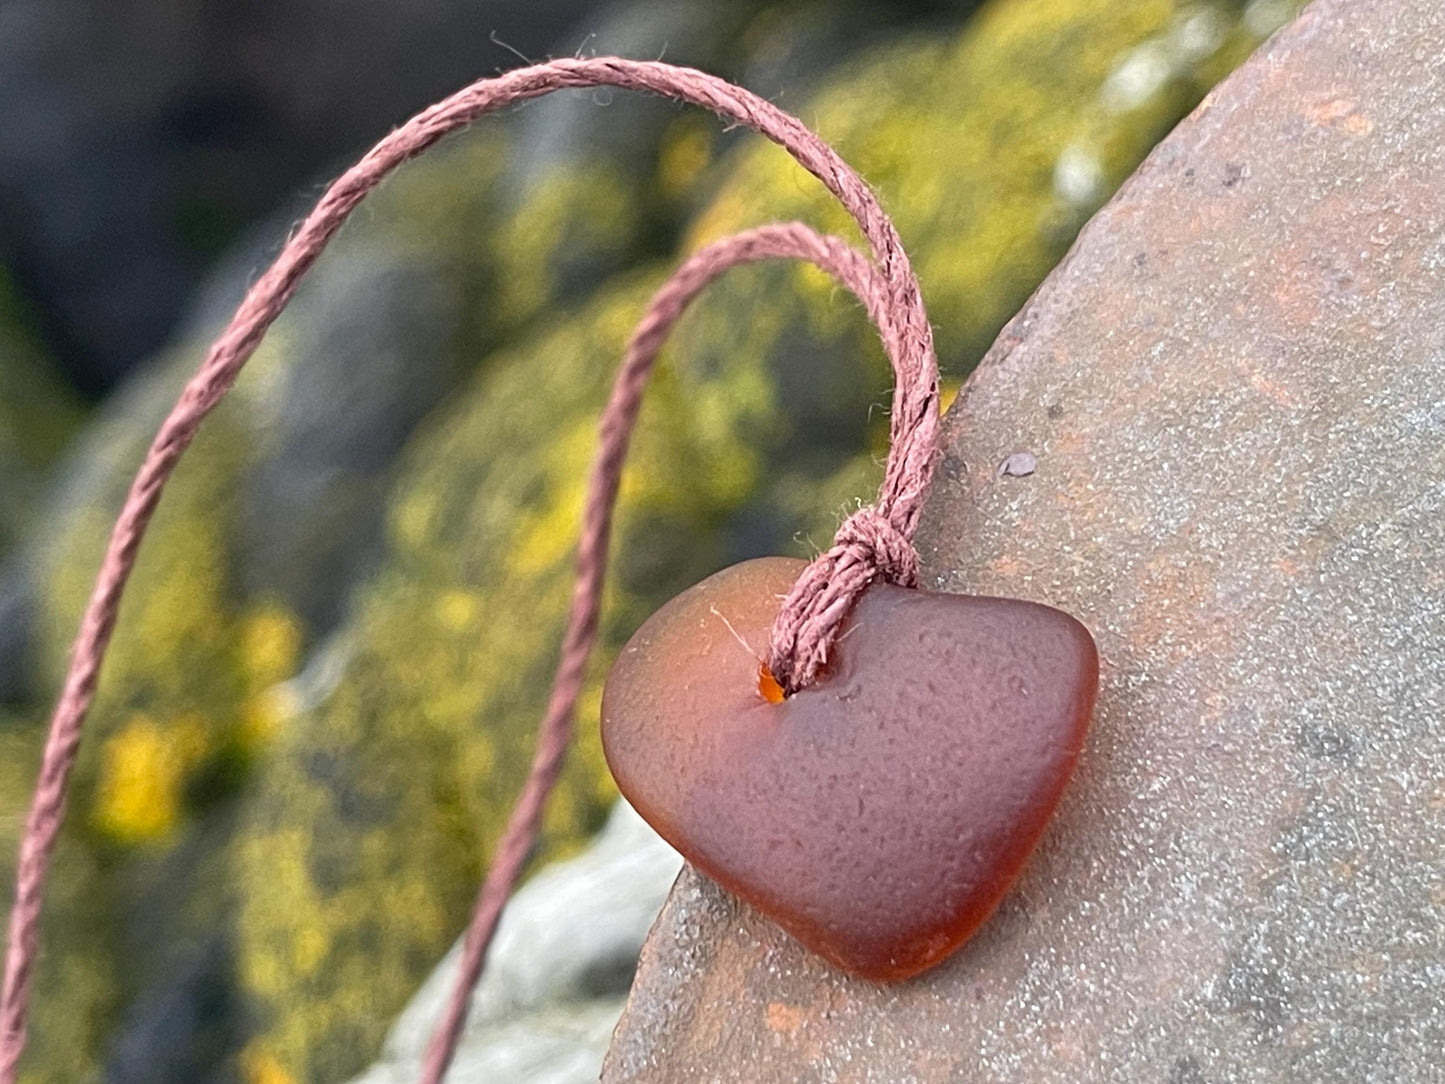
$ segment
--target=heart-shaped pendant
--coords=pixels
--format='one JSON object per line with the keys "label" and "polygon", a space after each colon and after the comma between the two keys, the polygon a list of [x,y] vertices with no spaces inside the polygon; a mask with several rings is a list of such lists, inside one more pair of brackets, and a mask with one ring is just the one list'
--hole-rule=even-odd
{"label": "heart-shaped pendant", "polygon": [[768,557],[727,568],[674,599],[645,623],[625,647],[606,683],[601,718],[605,754],[621,791],[650,824],[700,870],[762,911],[809,948],[846,970],[874,980],[901,980],[935,965],[962,944],[995,909],[1042,833],[1080,753],[1098,683],[1097,651],[1081,623],[1054,608],[1016,600],[942,594],[875,584],[867,589],[842,627],[826,675],[817,683],[783,700],[760,663],[772,622],[804,562]]}

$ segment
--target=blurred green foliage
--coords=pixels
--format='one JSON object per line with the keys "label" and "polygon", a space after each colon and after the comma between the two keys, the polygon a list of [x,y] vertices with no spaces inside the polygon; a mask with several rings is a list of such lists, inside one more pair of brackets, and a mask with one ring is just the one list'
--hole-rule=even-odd
{"label": "blurred green foliage", "polygon": [[[268,772],[258,780],[237,852],[244,896],[240,927],[242,977],[275,1022],[251,1055],[283,1065],[296,1079],[321,1079],[354,1065],[358,1050],[375,1049],[379,1028],[454,934],[481,873],[477,862],[496,839],[525,768],[570,589],[571,551],[597,414],[616,357],[647,294],[642,284],[614,287],[572,319],[492,359],[455,409],[436,421],[410,454],[391,507],[388,561],[359,601],[347,638],[345,675],[315,709],[287,722]],[[637,435],[619,522],[619,550],[638,546],[667,562],[672,583],[703,573],[720,559],[715,537],[719,518],[746,496],[756,482],[756,457],[726,423],[698,426],[698,405],[713,390],[702,383],[683,390],[675,373],[658,383]],[[579,742],[546,818],[544,850],[552,854],[593,832],[613,797],[593,725],[600,663],[588,692]],[[656,597],[655,579],[619,575],[608,594],[608,649]],[[755,409],[746,396],[723,396],[730,414]],[[735,392],[744,385],[720,374],[713,379]],[[659,553],[661,538],[679,545]]]}
{"label": "blurred green foliage", "polygon": [[48,365],[7,274],[0,267],[0,557],[4,556],[24,529],[40,495],[45,474],[76,429],[82,414],[79,404]]}
{"label": "blurred green foliage", "polygon": [[[1079,229],[1157,141],[1259,42],[1242,18],[1242,5],[1225,0],[997,0],[984,6],[959,37],[906,40],[866,55],[811,97],[803,115],[880,193],[914,259],[936,331],[941,364],[955,377],[964,375],[1067,247]],[[755,142],[730,162],[719,194],[695,221],[688,237],[695,246],[763,219],[800,218],[857,237],[844,211],[792,161],[768,146]],[[798,272],[779,268],[746,299],[735,282],[721,285],[708,305],[721,312],[755,307]],[[833,311],[815,303],[808,310],[822,314],[808,329],[835,350],[844,348],[827,326]],[[830,287],[816,279],[815,297]]]}
{"label": "blurred green foliage", "polygon": [[[327,260],[341,266],[386,252],[442,273],[456,320],[440,368],[451,391],[376,485],[386,487],[384,547],[375,572],[348,597],[339,628],[311,628],[283,586],[238,578],[246,485],[273,450],[265,428],[304,359],[299,330],[321,310],[305,289],[179,470],[141,557],[90,724],[50,909],[29,1081],[76,1080],[99,1063],[121,1008],[168,974],[176,955],[207,936],[224,939],[243,1022],[236,1065],[253,1084],[340,1080],[372,1058],[390,1019],[458,932],[524,770],[554,662],[569,590],[571,554],[597,415],[628,332],[669,264],[651,259],[701,190],[709,194],[686,230],[686,247],[769,218],[801,218],[844,233],[851,228],[817,185],[775,148],[752,139],[723,154],[710,119],[674,110],[650,116],[645,155],[564,159],[518,192],[506,180],[521,153],[512,121],[484,125],[406,170],[372,201]],[[960,379],[1063,252],[1080,226],[1172,124],[1256,44],[1259,25],[1230,0],[994,0],[958,32],[888,42],[828,76],[810,97],[786,99],[876,185],[917,263],[947,372]],[[768,266],[735,272],[686,320],[649,393],[624,486],[599,656],[578,719],[579,740],[547,819],[542,857],[567,852],[594,831],[613,796],[596,737],[598,683],[620,642],[663,600],[723,564],[752,554],[821,548],[840,519],[876,486],[886,430],[887,369],[859,308],[815,271]],[[80,468],[48,515],[43,569],[43,669],[54,687],[110,521],[151,431],[203,344],[186,343],[91,422],[75,455]],[[33,722],[0,722],[0,792],[6,812],[20,807],[37,743]],[[732,29],[744,50],[787,28],[775,12]],[[6,377],[3,308],[0,312],[0,390]]]}

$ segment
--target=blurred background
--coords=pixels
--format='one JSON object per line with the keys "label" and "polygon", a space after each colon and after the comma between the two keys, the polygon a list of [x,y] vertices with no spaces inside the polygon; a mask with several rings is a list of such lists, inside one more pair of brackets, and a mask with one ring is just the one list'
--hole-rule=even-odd
{"label": "blurred background", "polygon": [[[365,206],[334,244],[182,466],[155,524],[127,601],[86,741],[51,890],[27,1081],[345,1082],[375,1062],[394,1020],[455,938],[522,774],[556,656],[585,467],[613,366],[647,296],[685,252],[725,232],[789,216],[853,236],[843,215],[783,153],[696,110],[601,90],[556,95],[489,120],[405,169]],[[742,83],[803,116],[875,185],[915,258],[953,390],[1098,207],[1168,129],[1300,6],[1292,0],[452,0],[0,0],[0,886],[6,893],[44,721],[111,520],[151,434],[209,340],[326,181],[390,128],[440,94],[531,57],[609,52],[697,65]],[[597,691],[611,654],[656,605],[718,567],[759,553],[811,554],[879,480],[890,377],[862,312],[815,272],[783,266],[740,270],[711,291],[679,330],[647,401],[624,490],[600,654],[537,865],[585,852],[616,800],[596,740]],[[537,1018],[592,1066],[628,981],[631,945],[541,996],[502,991],[494,1017],[526,1041]],[[566,962],[540,955],[527,966],[551,974]]]}

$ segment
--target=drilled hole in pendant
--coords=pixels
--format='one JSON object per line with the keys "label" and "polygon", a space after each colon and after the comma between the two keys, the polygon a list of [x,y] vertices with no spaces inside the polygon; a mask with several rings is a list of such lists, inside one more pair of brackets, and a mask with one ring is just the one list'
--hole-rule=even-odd
{"label": "drilled hole in pendant", "polygon": [[765,662],[759,665],[758,690],[764,700],[770,703],[780,703],[784,700],[786,695],[783,688],[773,675]]}

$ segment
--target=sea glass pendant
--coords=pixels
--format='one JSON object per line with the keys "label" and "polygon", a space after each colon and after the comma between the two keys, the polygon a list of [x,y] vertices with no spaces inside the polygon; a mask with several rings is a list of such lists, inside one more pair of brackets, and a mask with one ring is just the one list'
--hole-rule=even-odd
{"label": "sea glass pendant", "polygon": [[725,569],[672,600],[643,625],[621,653],[605,686],[601,733],[609,764],[623,794],[652,826],[700,870],[762,911],[809,948],[845,970],[877,981],[905,979],[938,963],[964,942],[993,912],[1037,842],[1077,761],[1098,687],[1095,643],[1080,622],[1055,609],[1018,600],[939,594],[875,583],[859,599],[835,643],[828,670],[817,683],[784,699],[762,665],[770,626],[804,562],[768,557]]}

